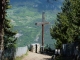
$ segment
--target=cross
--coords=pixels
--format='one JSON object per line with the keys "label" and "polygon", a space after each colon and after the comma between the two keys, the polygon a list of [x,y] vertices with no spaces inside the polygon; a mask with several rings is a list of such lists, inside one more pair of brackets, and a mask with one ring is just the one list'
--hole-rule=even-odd
{"label": "cross", "polygon": [[49,24],[50,23],[45,21],[45,15],[44,17],[45,13],[46,12],[42,12],[42,22],[35,23],[35,25],[42,25],[42,48],[41,49],[43,53],[44,49],[44,26],[45,24]]}

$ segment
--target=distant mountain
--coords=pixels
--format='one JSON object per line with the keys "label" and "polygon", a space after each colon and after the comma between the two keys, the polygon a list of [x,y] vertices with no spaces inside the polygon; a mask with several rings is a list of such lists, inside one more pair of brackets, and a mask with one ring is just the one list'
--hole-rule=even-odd
{"label": "distant mountain", "polygon": [[54,10],[55,9],[60,10],[61,8],[61,7],[63,0],[59,0],[55,1],[51,0],[18,0],[14,1],[16,0],[11,0],[11,3],[14,7],[14,5],[17,6],[26,6],[34,8],[40,10],[38,11],[47,10]]}
{"label": "distant mountain", "polygon": [[49,0],[50,1],[46,0],[10,0],[10,4],[12,5],[12,8],[7,11],[8,13],[8,18],[12,19],[11,20],[11,24],[15,25],[14,26],[14,30],[17,30],[18,32],[19,33],[15,36],[18,37],[18,42],[17,40],[18,46],[23,46],[33,43],[37,43],[37,42],[41,43],[41,26],[36,26],[35,23],[37,22],[41,22],[42,20],[42,13],[44,10],[45,14],[45,20],[51,23],[47,25],[45,25],[45,29],[43,30],[45,30],[44,35],[44,43],[47,44],[54,44],[55,42],[55,40],[52,40],[50,34],[50,30],[49,30],[52,24],[53,26],[54,24],[54,23],[56,20],[56,14],[62,10],[60,9],[62,5],[63,0],[59,0],[55,1]]}

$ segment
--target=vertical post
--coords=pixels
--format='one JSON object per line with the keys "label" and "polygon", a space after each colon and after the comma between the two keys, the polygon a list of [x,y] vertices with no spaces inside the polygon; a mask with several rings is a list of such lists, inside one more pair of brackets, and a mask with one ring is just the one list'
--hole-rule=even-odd
{"label": "vertical post", "polygon": [[3,55],[4,45],[4,38],[3,40],[4,34],[4,26],[5,14],[5,0],[0,0],[0,60],[4,60],[2,59]]}
{"label": "vertical post", "polygon": [[37,52],[37,44],[35,44],[36,48],[36,54]]}
{"label": "vertical post", "polygon": [[42,22],[36,23],[34,24],[36,25],[40,25],[41,23],[42,27],[42,44],[41,51],[43,54],[44,48],[44,26],[45,24],[49,24],[50,23],[45,21],[45,15],[44,17],[45,12],[43,12],[42,15]]}
{"label": "vertical post", "polygon": [[[42,24],[42,54],[44,50],[44,24]],[[44,16],[45,12],[43,12],[42,15],[42,22],[44,22],[45,18]]]}
{"label": "vertical post", "polygon": [[45,20],[45,12],[42,12],[42,22],[46,21]]}

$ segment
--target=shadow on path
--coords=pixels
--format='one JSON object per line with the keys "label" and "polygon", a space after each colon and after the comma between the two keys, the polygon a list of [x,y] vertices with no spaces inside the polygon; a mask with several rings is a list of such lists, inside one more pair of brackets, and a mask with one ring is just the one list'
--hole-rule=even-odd
{"label": "shadow on path", "polygon": [[51,58],[43,58],[43,60],[51,60]]}

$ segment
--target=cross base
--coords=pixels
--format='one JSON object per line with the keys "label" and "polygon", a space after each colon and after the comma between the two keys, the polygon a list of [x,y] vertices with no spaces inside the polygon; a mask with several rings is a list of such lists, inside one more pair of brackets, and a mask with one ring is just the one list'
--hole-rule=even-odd
{"label": "cross base", "polygon": [[43,53],[44,53],[44,46],[41,46],[40,52]]}

